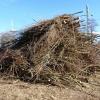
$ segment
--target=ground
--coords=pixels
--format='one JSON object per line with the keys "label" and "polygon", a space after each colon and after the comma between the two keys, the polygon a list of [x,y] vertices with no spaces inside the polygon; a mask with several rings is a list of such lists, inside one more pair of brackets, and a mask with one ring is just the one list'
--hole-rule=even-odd
{"label": "ground", "polygon": [[[73,89],[66,87],[67,88],[62,88],[60,87],[47,85],[39,84],[32,84],[23,82],[19,80],[5,80],[1,78],[0,81],[0,100],[100,100],[100,94],[99,96],[100,90],[100,80],[96,80],[96,79],[100,79],[100,74],[97,75],[99,76],[91,77],[90,79],[90,83],[92,84],[86,83],[84,83],[84,86],[87,86],[83,88],[77,87],[77,89]],[[98,85],[96,84],[97,82],[98,84]]]}

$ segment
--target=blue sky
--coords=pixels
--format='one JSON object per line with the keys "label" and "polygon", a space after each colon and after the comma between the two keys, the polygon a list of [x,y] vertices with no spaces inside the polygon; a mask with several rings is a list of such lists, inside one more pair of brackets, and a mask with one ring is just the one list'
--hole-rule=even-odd
{"label": "blue sky", "polygon": [[68,0],[0,0],[0,32],[9,31],[12,27],[11,22],[15,23],[14,24],[14,28],[17,30],[19,30],[31,25],[31,24],[35,23],[33,19],[37,20],[35,21],[40,21],[44,19],[49,19],[55,16],[60,15],[66,13],[73,13],[79,11],[84,10],[84,14],[85,12],[85,5],[87,1],[89,8],[89,13],[93,15],[96,20],[98,24],[98,28],[97,26],[96,31],[100,31],[100,12],[99,14],[100,5],[99,0]]}

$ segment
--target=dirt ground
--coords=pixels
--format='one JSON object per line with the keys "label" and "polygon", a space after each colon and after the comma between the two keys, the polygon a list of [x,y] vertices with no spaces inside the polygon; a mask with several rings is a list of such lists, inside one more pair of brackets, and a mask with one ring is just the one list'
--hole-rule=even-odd
{"label": "dirt ground", "polygon": [[[98,77],[96,76],[95,76],[96,78],[91,77],[90,80],[92,84],[85,83],[86,88],[81,88],[79,87],[78,89],[62,88],[54,86],[38,84],[31,84],[23,82],[22,82],[19,80],[6,80],[0,79],[0,100],[100,100],[100,83],[99,85],[100,79],[99,81],[95,80],[99,77],[100,78],[99,73]],[[98,82],[98,85],[95,83]]]}

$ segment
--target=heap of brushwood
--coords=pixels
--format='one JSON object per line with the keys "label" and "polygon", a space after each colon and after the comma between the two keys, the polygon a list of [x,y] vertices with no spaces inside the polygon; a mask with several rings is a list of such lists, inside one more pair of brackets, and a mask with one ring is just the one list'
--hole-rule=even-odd
{"label": "heap of brushwood", "polygon": [[82,84],[81,83],[82,81],[87,82],[88,82],[88,78],[91,74],[95,73],[96,69],[98,66],[97,62],[95,61],[96,55],[97,57],[96,49],[95,49],[93,41],[89,35],[79,32],[80,24],[79,18],[71,15],[65,15],[59,16],[53,19],[45,21],[38,23],[29,28],[24,30],[25,31],[21,32],[20,36],[12,46],[5,48],[0,51],[0,73],[5,74],[9,76],[13,76],[22,80],[31,82],[36,83],[43,83],[61,86],[68,85]]}

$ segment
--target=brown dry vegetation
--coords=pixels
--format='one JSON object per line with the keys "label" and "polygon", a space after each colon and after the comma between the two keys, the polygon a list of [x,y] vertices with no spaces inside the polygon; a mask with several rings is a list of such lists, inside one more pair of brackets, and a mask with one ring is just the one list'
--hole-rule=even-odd
{"label": "brown dry vegetation", "polygon": [[[22,32],[20,37],[14,44],[9,47],[5,48],[2,49],[0,53],[0,73],[3,78],[6,74],[6,79],[13,77],[30,83],[42,83],[48,85],[58,86],[62,88],[62,87],[66,87],[66,86],[74,89],[77,88],[78,90],[82,88],[81,92],[75,91],[77,90],[67,89],[62,89],[64,93],[60,93],[62,92],[56,87],[49,87],[41,85],[39,87],[36,85],[37,88],[36,93],[37,97],[35,98],[34,89],[35,89],[34,85],[28,86],[31,88],[25,89],[24,87],[24,91],[22,89],[17,89],[15,85],[16,84],[8,85],[8,86],[11,90],[9,92],[11,97],[6,97],[6,99],[8,98],[12,99],[16,97],[17,100],[22,100],[18,95],[16,95],[17,91],[21,91],[22,95],[23,96],[23,100],[55,100],[73,100],[77,100],[82,98],[82,100],[98,100],[100,99],[98,94],[100,90],[99,88],[100,78],[96,78],[99,76],[100,68],[99,58],[100,50],[94,43],[94,38],[91,38],[90,34],[86,34],[79,32],[80,22],[78,17],[75,17],[71,15],[63,15],[55,18],[51,20],[44,21],[36,25],[29,28],[23,32]],[[93,91],[94,88],[94,93],[88,95],[88,91]],[[3,91],[5,91],[7,85],[3,85],[4,87]],[[52,94],[53,91],[52,88],[54,88],[55,93],[56,94]],[[10,95],[6,91],[4,95]],[[24,96],[24,92],[28,95],[28,97]],[[98,79],[93,81],[92,83],[91,79]],[[39,94],[37,93],[41,90],[41,93]],[[31,93],[32,97],[29,97],[30,93]],[[41,94],[43,91],[43,98]],[[15,95],[15,97],[11,95],[11,94]],[[15,90],[12,90],[13,89],[14,86]],[[45,89],[40,89],[42,87]],[[50,91],[47,89],[52,89]],[[1,92],[2,95],[4,92]],[[92,85],[88,85],[91,83]],[[72,99],[71,98],[70,96],[72,96]],[[96,84],[93,83],[96,82]],[[34,93],[32,93],[33,90]],[[65,95],[68,94],[68,96]],[[46,88],[45,92],[44,91]],[[71,92],[68,91],[70,90]],[[3,98],[2,96],[0,97]]]}

